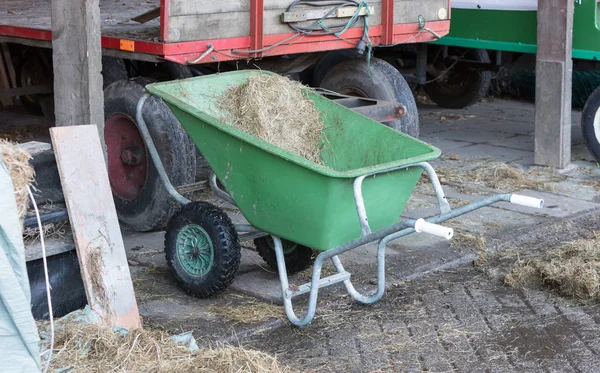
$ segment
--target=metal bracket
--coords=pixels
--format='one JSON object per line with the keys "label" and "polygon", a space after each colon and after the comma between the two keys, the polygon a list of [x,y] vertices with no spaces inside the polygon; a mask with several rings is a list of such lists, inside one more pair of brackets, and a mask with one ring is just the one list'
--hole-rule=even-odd
{"label": "metal bracket", "polygon": [[398,119],[407,114],[407,110],[405,106],[399,103],[387,101],[343,95],[325,89],[317,88],[313,90],[320,95],[350,109],[371,119],[382,123],[386,123]]}

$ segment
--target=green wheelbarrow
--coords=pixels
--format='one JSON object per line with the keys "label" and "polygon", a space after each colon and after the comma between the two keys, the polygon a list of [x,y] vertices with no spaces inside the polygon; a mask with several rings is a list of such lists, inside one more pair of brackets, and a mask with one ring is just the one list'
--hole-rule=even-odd
{"label": "green wheelbarrow", "polygon": [[[437,224],[496,202],[504,201],[541,209],[543,200],[512,194],[495,195],[454,210],[450,207],[434,170],[427,162],[440,156],[440,151],[436,148],[365,117],[308,89],[305,93],[323,114],[325,121],[321,154],[324,165],[314,163],[243,132],[223,121],[217,100],[231,86],[241,84],[258,71],[239,71],[169,82],[151,84],[137,106],[137,122],[155,166],[167,191],[184,206],[171,218],[165,238],[166,255],[172,272],[184,289],[196,296],[207,297],[224,290],[234,279],[240,260],[240,240],[255,239],[259,253],[278,270],[286,316],[295,326],[309,325],[315,314],[319,289],[342,282],[355,301],[365,304],[376,302],[383,296],[385,285],[385,250],[388,242],[415,232],[432,234],[449,240],[454,230]],[[234,225],[222,209],[203,201],[192,202],[180,195],[168,179],[144,120],[144,104],[153,94],[166,102],[207,161],[214,173],[210,178],[210,186],[219,197],[237,206],[250,224]],[[355,289],[338,255],[363,245],[378,242],[378,281],[375,293],[363,295]],[[414,220],[398,220],[424,169],[430,180],[438,200],[440,215]],[[311,282],[298,286],[289,286],[288,273],[304,268],[310,261],[313,250],[319,253],[314,261]],[[308,293],[308,309],[303,317],[297,317],[292,304],[293,298]],[[332,261],[338,273],[321,278],[322,265],[327,259]]]}

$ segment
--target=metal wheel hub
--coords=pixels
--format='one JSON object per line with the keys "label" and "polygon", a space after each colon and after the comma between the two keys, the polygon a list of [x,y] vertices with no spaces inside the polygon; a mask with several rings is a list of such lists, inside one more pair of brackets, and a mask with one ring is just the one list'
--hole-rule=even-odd
{"label": "metal wheel hub", "polygon": [[176,241],[176,256],[183,269],[191,276],[198,277],[203,277],[209,272],[214,262],[214,250],[212,242],[206,231],[201,226],[194,224],[188,224],[179,231]]}
{"label": "metal wheel hub", "polygon": [[115,114],[106,119],[104,133],[105,141],[107,149],[108,167],[108,173],[111,186],[114,195],[123,200],[130,201],[134,200],[141,195],[148,176],[148,162],[147,151],[143,140],[134,120],[125,114]]}
{"label": "metal wheel hub", "polygon": [[348,87],[341,90],[340,90],[339,94],[350,96],[365,98],[369,98],[366,93],[359,89],[360,88],[352,87]]}

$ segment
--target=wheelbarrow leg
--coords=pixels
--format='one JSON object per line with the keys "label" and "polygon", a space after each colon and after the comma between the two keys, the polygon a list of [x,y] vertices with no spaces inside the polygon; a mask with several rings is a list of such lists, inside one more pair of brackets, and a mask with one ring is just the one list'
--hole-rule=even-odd
{"label": "wheelbarrow leg", "polygon": [[[293,309],[292,299],[294,291],[290,291],[289,286],[282,243],[279,237],[272,235],[272,238],[274,242],[279,276],[282,292],[283,303],[286,314],[291,323],[297,326],[302,327],[310,324],[315,314],[319,286],[311,286],[310,291],[308,308],[306,314],[303,319],[298,318]],[[323,259],[322,255],[327,253],[321,253],[315,261],[312,277],[312,284],[317,283],[320,277],[322,267]]]}
{"label": "wheelbarrow leg", "polygon": [[[368,295],[362,294],[355,289],[350,279],[345,280],[344,284],[348,293],[352,296],[355,301],[364,304],[371,304],[380,300],[385,292],[385,256],[386,244],[381,241],[378,246],[377,255],[377,289],[375,293]],[[339,273],[346,272],[341,262],[340,258],[337,255],[330,258]]]}

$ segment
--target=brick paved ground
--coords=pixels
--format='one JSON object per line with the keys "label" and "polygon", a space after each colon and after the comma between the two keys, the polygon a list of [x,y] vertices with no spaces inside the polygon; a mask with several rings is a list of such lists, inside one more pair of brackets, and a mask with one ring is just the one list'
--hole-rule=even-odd
{"label": "brick paved ground", "polygon": [[388,291],[381,302],[369,307],[356,305],[343,298],[333,302],[310,327],[301,330],[289,327],[279,328],[244,342],[244,346],[258,348],[278,355],[282,362],[302,370],[341,372],[366,372],[377,371],[400,372],[516,372],[600,372],[600,310],[596,307],[569,306],[568,302],[547,292],[525,292],[507,287],[471,268],[463,268],[393,287]]}

